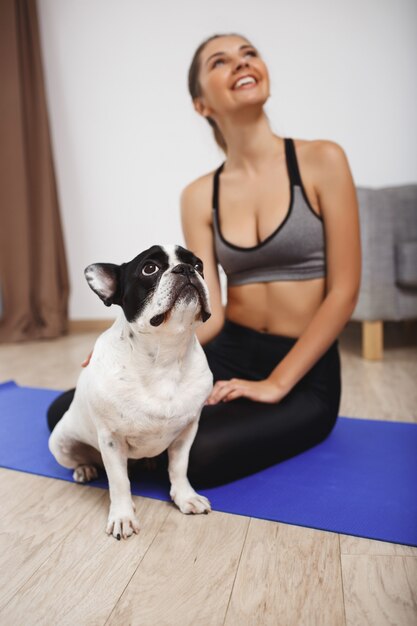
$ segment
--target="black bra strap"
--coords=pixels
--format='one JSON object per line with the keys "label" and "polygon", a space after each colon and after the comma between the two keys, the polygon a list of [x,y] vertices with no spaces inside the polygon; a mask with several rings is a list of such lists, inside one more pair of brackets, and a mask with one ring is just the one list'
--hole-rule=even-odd
{"label": "black bra strap", "polygon": [[299,171],[295,148],[294,143],[292,138],[284,138],[285,144],[285,149],[287,162],[287,166],[289,174],[290,180],[293,185],[297,185],[301,186],[301,179]]}
{"label": "black bra strap", "polygon": [[[290,179],[292,185],[302,185],[298,165],[294,143],[292,138],[284,138],[287,167]],[[219,176],[224,167],[225,163],[224,161],[215,171],[213,179],[213,185],[212,206],[214,210],[218,210],[219,198]]]}
{"label": "black bra strap", "polygon": [[213,181],[213,188],[212,205],[213,209],[218,210],[219,185],[219,176],[225,164],[225,162],[223,162],[217,169],[214,174]]}

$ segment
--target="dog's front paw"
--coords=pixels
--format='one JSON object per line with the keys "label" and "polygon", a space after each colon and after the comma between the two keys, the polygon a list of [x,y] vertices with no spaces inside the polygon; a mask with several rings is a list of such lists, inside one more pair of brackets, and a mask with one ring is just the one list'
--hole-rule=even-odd
{"label": "dog's front paw", "polygon": [[114,508],[111,506],[106,529],[107,534],[111,534],[117,539],[126,538],[130,536],[134,533],[138,534],[140,528],[139,523],[132,509]]}
{"label": "dog's front paw", "polygon": [[97,468],[93,465],[84,464],[78,466],[73,473],[73,478],[75,482],[82,483],[86,483],[91,481],[97,478],[98,474]]}
{"label": "dog's front paw", "polygon": [[199,494],[194,491],[192,491],[185,494],[178,493],[172,498],[175,503],[183,514],[199,514],[203,513],[207,514],[211,510],[211,506],[209,501],[206,497]]}

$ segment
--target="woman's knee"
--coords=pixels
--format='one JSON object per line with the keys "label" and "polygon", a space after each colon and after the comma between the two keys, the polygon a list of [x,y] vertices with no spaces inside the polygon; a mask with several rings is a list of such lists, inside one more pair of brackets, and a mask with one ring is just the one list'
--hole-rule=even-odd
{"label": "woman's knee", "polygon": [[190,453],[188,474],[191,483],[203,487],[217,486],[245,476],[265,467],[273,462],[268,458],[267,464],[263,463],[271,448],[271,439],[276,439],[270,429],[265,427],[263,412],[270,411],[272,407],[242,398],[226,404],[222,403],[204,407],[201,415],[199,428]]}
{"label": "woman's knee", "polygon": [[228,403],[204,407],[199,429],[190,453],[189,466],[189,480],[197,486],[213,486],[229,482],[258,471],[292,457],[313,447],[328,437],[337,422],[337,413],[317,399],[310,398],[308,402],[304,396],[290,398],[275,405],[245,401],[235,401]]}
{"label": "woman's knee", "polygon": [[228,428],[229,412],[225,410],[225,405],[219,405],[204,406],[202,413],[197,434],[190,451],[188,466],[188,476],[192,485],[198,487],[212,486],[226,482],[226,475],[233,452],[236,438],[233,434],[233,429],[236,436],[236,428],[239,422],[235,422],[234,429]]}
{"label": "woman's knee", "polygon": [[300,414],[300,421],[295,425],[294,434],[295,439],[299,441],[301,447],[310,448],[327,438],[333,429],[336,423],[338,414],[338,404],[332,399],[324,400],[306,390],[302,396],[300,404],[295,403],[295,410]]}

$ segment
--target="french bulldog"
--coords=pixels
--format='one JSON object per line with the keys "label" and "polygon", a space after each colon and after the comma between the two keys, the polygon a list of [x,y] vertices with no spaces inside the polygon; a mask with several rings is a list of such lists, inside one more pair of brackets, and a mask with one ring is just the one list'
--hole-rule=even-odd
{"label": "french bulldog", "polygon": [[88,366],[82,370],[77,382],[73,401],[50,435],[48,447],[60,465],[74,470],[73,477],[76,482],[84,483],[98,477],[97,467],[105,467],[109,484],[110,506],[106,532],[119,540],[139,531],[127,470],[128,460],[154,457],[167,449],[171,499],[183,513],[208,513],[211,508],[207,498],[196,493],[187,479],[189,452],[196,434],[201,410],[213,387],[213,378],[203,350],[195,334],[195,329],[210,317],[209,293],[203,277],[203,262],[190,251],[178,245],[153,245],[129,262],[118,265],[110,263],[94,263],[85,268],[85,277],[90,287],[107,306],[115,304],[121,307],[118,316],[112,326],[98,337]]}

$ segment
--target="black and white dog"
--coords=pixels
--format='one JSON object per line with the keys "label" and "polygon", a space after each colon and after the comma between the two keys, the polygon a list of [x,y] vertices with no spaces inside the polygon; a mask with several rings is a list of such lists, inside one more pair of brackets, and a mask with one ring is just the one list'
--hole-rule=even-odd
{"label": "black and white dog", "polygon": [[211,509],[208,499],[196,493],[187,478],[189,452],[197,431],[201,410],[212,389],[213,379],[203,350],[195,334],[195,328],[210,317],[208,290],[203,277],[203,263],[193,253],[180,246],[166,246],[154,245],[129,262],[121,265],[102,263],[89,265],[84,271],[88,284],[107,306],[118,304],[121,308],[120,314],[112,326],[97,338],[89,365],[80,374],[72,403],[50,435],[48,448],[62,466],[74,469],[73,480],[83,483],[97,477],[97,465],[104,466],[109,480],[110,509],[106,531],[118,539],[127,537],[139,530],[127,472],[127,460],[155,456],[168,449],[168,469],[171,485],[170,496],[183,513],[206,513]]}

